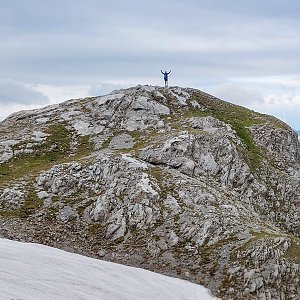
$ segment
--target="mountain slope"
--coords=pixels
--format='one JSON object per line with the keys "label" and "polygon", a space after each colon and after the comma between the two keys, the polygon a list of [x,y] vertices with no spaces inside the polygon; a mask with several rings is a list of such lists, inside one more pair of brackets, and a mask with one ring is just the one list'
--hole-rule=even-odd
{"label": "mountain slope", "polygon": [[214,299],[205,288],[185,281],[168,277],[140,269],[120,265],[93,259],[44,246],[35,244],[26,244],[8,240],[0,239],[0,295],[1,299],[23,299],[38,300],[42,299],[46,300],[59,299],[83,299],[90,300],[94,299],[125,300],[139,299],[148,300],[157,300],[168,299],[181,300],[185,299],[194,300],[203,300]]}
{"label": "mountain slope", "polygon": [[300,148],[297,136],[287,125],[277,119],[226,102],[195,89],[170,88],[166,93],[162,88],[145,86],[116,91],[106,96],[73,100],[39,110],[16,113],[1,123],[0,134],[0,211],[1,221],[0,234],[11,238],[42,243],[92,256],[136,266],[179,277],[207,286],[217,295],[230,299],[253,298],[279,299],[283,295],[291,299],[298,297],[299,262],[300,258],[299,250]]}

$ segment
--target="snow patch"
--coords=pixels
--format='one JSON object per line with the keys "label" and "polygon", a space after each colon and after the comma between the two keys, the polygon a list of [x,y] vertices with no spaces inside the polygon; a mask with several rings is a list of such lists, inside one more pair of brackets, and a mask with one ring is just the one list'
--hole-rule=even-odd
{"label": "snow patch", "polygon": [[141,269],[120,265],[75,254],[38,244],[24,243],[4,239],[0,239],[0,299],[44,300],[81,299],[94,300],[98,299],[121,300],[204,300],[217,299],[210,295],[209,291],[202,286],[178,279],[165,276]]}

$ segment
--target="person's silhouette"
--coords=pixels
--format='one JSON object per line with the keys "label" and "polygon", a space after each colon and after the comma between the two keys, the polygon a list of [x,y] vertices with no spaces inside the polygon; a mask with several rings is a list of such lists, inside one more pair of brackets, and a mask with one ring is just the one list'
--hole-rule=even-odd
{"label": "person's silhouette", "polygon": [[172,71],[167,72],[166,70],[164,73],[161,69],[161,73],[164,75],[165,87],[168,87],[168,76],[171,72]]}

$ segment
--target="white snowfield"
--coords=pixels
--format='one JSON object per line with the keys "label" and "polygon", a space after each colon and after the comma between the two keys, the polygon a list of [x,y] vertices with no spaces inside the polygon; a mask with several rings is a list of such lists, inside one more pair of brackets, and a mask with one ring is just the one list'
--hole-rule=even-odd
{"label": "white snowfield", "polygon": [[37,244],[23,243],[4,239],[0,239],[0,299],[29,300],[55,300],[62,299],[73,300],[78,299],[87,300],[91,299],[104,300],[196,300],[216,299],[202,286],[193,284],[186,281],[165,276],[141,269],[98,260]]}

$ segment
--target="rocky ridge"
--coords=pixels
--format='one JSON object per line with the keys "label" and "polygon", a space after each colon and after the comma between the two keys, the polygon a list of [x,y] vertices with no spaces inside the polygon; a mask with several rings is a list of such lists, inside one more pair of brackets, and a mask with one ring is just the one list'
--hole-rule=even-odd
{"label": "rocky ridge", "polygon": [[133,88],[115,91],[105,96],[72,100],[42,109],[15,113],[0,124],[0,236],[21,240],[38,242],[91,256],[144,268],[203,284],[217,296],[227,299],[299,299],[300,230],[299,226],[300,174],[300,147],[297,135],[291,128],[279,120],[221,100],[195,89],[174,87],[167,89],[149,86],[138,86]]}

